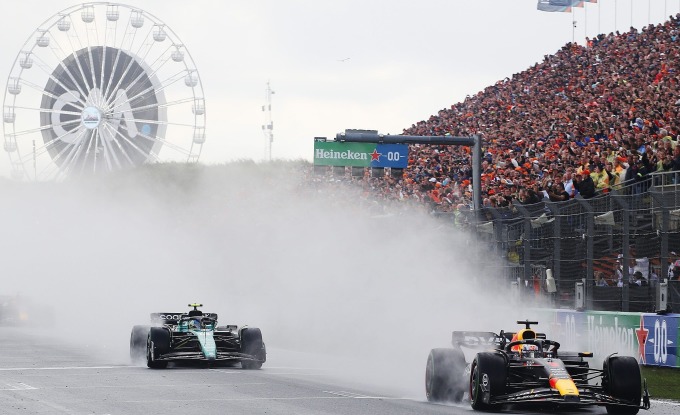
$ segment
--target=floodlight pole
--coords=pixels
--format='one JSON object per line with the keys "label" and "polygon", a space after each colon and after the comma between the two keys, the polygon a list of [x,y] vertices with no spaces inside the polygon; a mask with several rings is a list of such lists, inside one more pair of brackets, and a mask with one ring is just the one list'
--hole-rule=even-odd
{"label": "floodlight pole", "polygon": [[472,147],[472,167],[473,207],[476,213],[481,209],[481,161],[482,157],[481,150],[481,137],[477,135],[467,137],[455,136],[420,136],[398,135],[380,134],[372,130],[346,130],[345,132],[336,134],[335,141],[346,142],[357,142],[383,144],[414,144],[437,145],[446,145],[465,146]]}
{"label": "floodlight pole", "polygon": [[262,110],[265,115],[265,123],[261,126],[265,137],[265,157],[268,157],[268,161],[272,160],[273,129],[272,112],[272,95],[276,93],[271,89],[269,80],[267,83],[267,87],[265,96],[266,100],[266,104],[262,106]]}

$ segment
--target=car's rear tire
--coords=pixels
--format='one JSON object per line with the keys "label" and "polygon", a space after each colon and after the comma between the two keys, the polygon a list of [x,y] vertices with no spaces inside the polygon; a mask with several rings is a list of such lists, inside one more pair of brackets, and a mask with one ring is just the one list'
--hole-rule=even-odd
{"label": "car's rear tire", "polygon": [[146,351],[146,345],[150,326],[135,325],[132,329],[130,339],[130,357],[132,362],[135,363],[143,361],[145,357]]}
{"label": "car's rear tire", "polygon": [[635,406],[611,405],[606,405],[607,413],[614,415],[633,415],[638,414],[642,396],[642,378],[638,362],[634,357],[626,356],[610,356],[603,362],[603,388],[606,393],[629,404]]}
{"label": "car's rear tire", "polygon": [[464,353],[460,349],[446,348],[431,349],[427,361],[425,379],[426,395],[429,402],[460,402],[462,399],[467,386],[464,375],[466,364]]}
{"label": "car's rear tire", "polygon": [[255,357],[258,360],[242,360],[241,363],[242,368],[250,370],[259,369],[266,360],[266,351],[260,328],[247,327],[242,329],[240,334],[241,340],[241,352]]}
{"label": "car's rear tire", "polygon": [[[477,354],[471,366],[469,389],[471,405],[473,409],[488,411],[498,409],[499,405],[490,403],[491,397],[505,394],[507,374],[507,367],[505,359],[501,354],[488,352],[483,352]],[[483,398],[487,392],[490,400]]]}
{"label": "car's rear tire", "polygon": [[156,360],[161,356],[169,352],[170,348],[171,336],[169,330],[163,327],[151,327],[148,333],[146,353],[147,361],[147,367],[157,369],[166,368],[168,364],[168,361]]}

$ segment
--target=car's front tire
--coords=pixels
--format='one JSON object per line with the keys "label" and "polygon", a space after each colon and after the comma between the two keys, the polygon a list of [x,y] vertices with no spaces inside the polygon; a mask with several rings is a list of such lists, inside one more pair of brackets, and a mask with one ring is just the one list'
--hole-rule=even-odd
{"label": "car's front tire", "polygon": [[146,351],[147,363],[147,367],[157,369],[166,368],[168,364],[168,361],[157,360],[158,357],[169,352],[171,337],[169,330],[162,327],[151,327],[148,334]]}
{"label": "car's front tire", "polygon": [[505,359],[501,354],[488,352],[483,352],[477,354],[471,366],[469,389],[470,389],[470,399],[472,408],[476,410],[481,410],[488,411],[497,409],[497,405],[490,403],[492,397],[504,394],[507,375],[507,367]]}
{"label": "car's front tire", "polygon": [[242,360],[241,363],[242,368],[251,370],[256,369],[260,369],[266,358],[266,349],[262,337],[261,330],[258,328],[247,327],[242,329],[240,334],[241,340],[241,349],[242,353],[253,356],[258,360]]}
{"label": "car's front tire", "polygon": [[464,375],[466,364],[464,353],[460,349],[446,348],[439,348],[431,350],[427,360],[425,377],[426,395],[429,402],[459,402],[462,400],[466,387]]}
{"label": "car's front tire", "polygon": [[622,400],[633,406],[613,405],[606,405],[607,413],[614,415],[634,415],[638,413],[642,395],[642,378],[638,362],[634,357],[626,356],[610,356],[603,362],[603,388],[605,392],[614,397]]}

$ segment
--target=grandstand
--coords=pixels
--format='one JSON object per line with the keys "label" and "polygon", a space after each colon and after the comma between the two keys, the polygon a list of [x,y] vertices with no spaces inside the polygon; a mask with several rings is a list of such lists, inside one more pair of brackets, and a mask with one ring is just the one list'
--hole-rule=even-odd
{"label": "grandstand", "polygon": [[[677,187],[680,183],[680,13],[661,24],[589,38],[584,47],[571,42],[521,73],[514,74],[402,131],[409,135],[481,136],[483,140],[482,183],[483,210],[478,217],[469,211],[472,204],[471,153],[464,147],[411,145],[408,166],[401,178],[386,176],[364,178],[375,191],[372,197],[399,202],[421,202],[438,216],[453,214],[457,225],[474,227],[507,261],[505,273],[511,280],[543,281],[546,269],[554,269],[558,291],[554,299],[556,306],[573,307],[575,284],[586,280],[590,308],[654,312],[656,285],[639,291],[628,290],[628,280],[608,292],[594,286],[594,271],[601,272],[610,283],[619,259],[626,262],[643,258],[649,261],[648,271],[663,279],[673,264],[673,250],[680,251],[680,228],[672,218],[680,212]],[[680,281],[672,281],[672,305],[680,309]],[[565,186],[560,198],[559,184]],[[587,191],[590,180],[593,192]]]}
{"label": "grandstand", "polygon": [[[465,136],[478,134],[483,137],[484,155],[482,181],[482,193],[487,205],[507,206],[508,199],[522,199],[520,188],[540,194],[548,184],[572,179],[574,175],[588,171],[600,191],[658,170],[661,164],[665,170],[680,170],[680,156],[674,153],[680,131],[680,92],[680,62],[679,15],[661,24],[648,26],[639,31],[633,28],[627,33],[602,35],[588,40],[586,46],[568,43],[554,55],[545,56],[544,60],[487,88],[475,95],[405,129],[403,133],[413,135],[444,135]],[[404,178],[406,183],[421,186],[433,176],[443,187],[436,193],[453,196],[451,205],[469,204],[470,154],[465,148],[428,146],[411,148],[410,162]],[[602,173],[596,173],[598,164],[603,166]]]}

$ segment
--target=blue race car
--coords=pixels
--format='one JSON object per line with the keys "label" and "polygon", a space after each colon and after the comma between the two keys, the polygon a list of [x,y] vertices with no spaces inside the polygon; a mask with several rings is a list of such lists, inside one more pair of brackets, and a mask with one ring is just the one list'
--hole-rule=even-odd
{"label": "blue race car", "polygon": [[133,361],[145,359],[149,368],[166,368],[169,362],[203,362],[211,364],[240,362],[243,369],[259,369],[266,360],[266,350],[260,329],[246,326],[239,327],[235,325],[218,326],[216,313],[205,313],[198,309],[202,304],[188,304],[194,308],[187,313],[151,313],[151,326],[139,325],[133,327],[130,340],[130,355]]}

